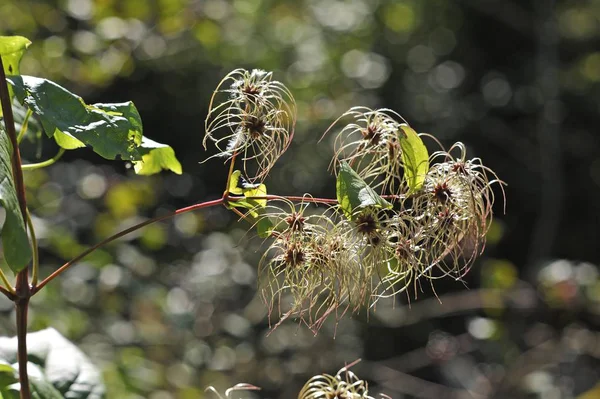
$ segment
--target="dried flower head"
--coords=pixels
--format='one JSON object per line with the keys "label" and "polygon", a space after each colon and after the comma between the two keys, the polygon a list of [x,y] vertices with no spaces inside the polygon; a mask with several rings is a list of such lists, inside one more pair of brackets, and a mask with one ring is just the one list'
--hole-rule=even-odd
{"label": "dried flower head", "polygon": [[236,69],[230,73],[219,83],[210,101],[209,110],[205,123],[205,136],[203,142],[205,149],[209,140],[214,142],[219,152],[214,156],[230,158],[240,155],[244,165],[244,171],[251,181],[262,181],[277,160],[288,147],[292,139],[296,120],[296,108],[294,99],[289,91],[282,83],[272,80],[272,73],[259,70],[248,71],[243,69]]}
{"label": "dried flower head", "polygon": [[327,374],[317,375],[308,380],[298,395],[298,399],[375,399],[368,395],[368,383],[360,378],[346,367],[344,367],[334,376]]}
{"label": "dried flower head", "polygon": [[[239,383],[232,387],[228,388],[225,392],[225,398],[229,399],[233,397],[232,394],[233,392],[244,391],[257,391],[262,389],[251,384],[243,383]],[[210,386],[205,389],[205,392],[211,392],[215,394],[219,399],[224,399],[222,395],[212,386]]]}
{"label": "dried flower head", "polygon": [[[499,180],[493,171],[481,164],[479,159],[466,160],[466,149],[462,143],[456,143],[449,152],[439,151],[432,155],[431,159],[443,161],[432,165],[425,180],[422,193],[413,200],[413,211],[417,213],[422,221],[419,231],[426,250],[429,266],[420,273],[434,279],[433,268],[443,271],[437,278],[450,275],[459,280],[465,274],[476,257],[483,251],[485,244],[485,237],[492,220],[492,208],[495,198],[491,185],[498,183],[502,189],[503,182]],[[460,156],[456,159],[449,153],[454,150],[460,150]]]}
{"label": "dried flower head", "polygon": [[[276,208],[267,214],[274,226],[273,232],[274,240],[259,263],[260,288],[271,315],[276,308],[281,321],[289,317],[295,317],[315,331],[319,329],[323,322],[332,315],[339,319],[348,309],[357,310],[363,305],[368,293],[364,290],[366,275],[359,262],[355,247],[339,229],[333,221],[335,217],[328,213],[308,214],[306,203],[297,205],[284,201],[289,209]],[[291,303],[283,303],[289,298]]]}
{"label": "dried flower head", "polygon": [[422,245],[422,238],[419,232],[419,220],[415,218],[410,210],[394,213],[386,223],[387,235],[383,248],[385,252],[378,268],[379,282],[374,292],[373,304],[381,297],[390,297],[405,291],[417,282],[418,277],[428,265],[425,250]]}
{"label": "dried flower head", "polygon": [[347,117],[353,118],[354,122],[347,125],[337,133],[334,143],[334,158],[331,166],[336,169],[339,162],[346,162],[368,183],[375,188],[380,187],[384,190],[389,187],[393,188],[402,178],[402,168],[400,140],[402,123],[396,119],[404,121],[400,115],[390,109],[379,109],[375,110],[365,107],[354,107],[347,111],[331,125],[328,131],[332,129],[338,122]]}

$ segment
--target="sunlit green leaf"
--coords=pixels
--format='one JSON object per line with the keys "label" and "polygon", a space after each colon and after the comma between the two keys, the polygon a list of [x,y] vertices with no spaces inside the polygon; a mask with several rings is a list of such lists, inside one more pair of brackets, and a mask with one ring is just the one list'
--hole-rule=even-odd
{"label": "sunlit green leaf", "polygon": [[177,174],[182,174],[182,168],[180,163],[177,159],[174,151],[170,146],[156,142],[143,136],[142,142],[138,150],[142,155],[142,161],[134,161],[134,169],[137,174],[144,175],[149,175],[158,173],[162,170],[169,170]]}
{"label": "sunlit green leaf", "polygon": [[400,143],[402,151],[402,158],[404,169],[404,176],[410,190],[414,192],[422,187],[427,173],[429,169],[429,155],[427,149],[422,140],[419,136],[412,128],[407,125],[402,125],[402,134],[400,136]]}
{"label": "sunlit green leaf", "polygon": [[[264,208],[267,203],[267,199],[256,199],[251,197],[265,197],[267,194],[267,189],[265,184],[250,184],[243,182],[240,170],[235,170],[230,177],[229,187],[228,191],[230,194],[237,195],[243,194],[246,198],[232,201],[227,205],[230,209],[235,207],[251,209],[250,213],[253,217],[257,217],[259,214],[256,209]],[[240,182],[242,179],[242,185],[240,188]]]}
{"label": "sunlit green leaf", "polygon": [[392,205],[376,193],[346,162],[342,162],[340,168],[337,178],[336,187],[336,193],[338,202],[346,217],[351,218],[356,210],[362,208],[369,206],[373,206],[383,208],[391,208]]}
{"label": "sunlit green leaf", "polygon": [[11,161],[12,147],[7,134],[4,129],[3,122],[0,126],[0,203],[5,210],[6,214],[5,221],[1,233],[5,260],[12,271],[16,273],[24,269],[32,258],[32,254],[26,231],[23,217],[17,197],[12,174],[12,165]]}
{"label": "sunlit green leaf", "polygon": [[240,195],[244,193],[241,187],[237,187],[241,176],[241,171],[237,170],[235,170],[232,174],[229,181],[229,186],[228,190],[230,194],[236,195]]}
{"label": "sunlit green leaf", "polygon": [[21,58],[31,43],[30,39],[20,36],[0,36],[0,55],[2,58],[4,69],[6,75],[20,75],[19,67]]}
{"label": "sunlit green leaf", "polygon": [[[53,329],[44,330],[27,334],[29,363],[28,368],[32,390],[32,399],[99,399],[104,398],[105,392],[100,373],[85,355],[74,345]],[[0,361],[14,365],[17,361],[17,338],[6,338],[0,337]],[[7,391],[18,389],[18,384],[14,384]]]}
{"label": "sunlit green leaf", "polygon": [[[31,43],[31,41],[24,37],[20,36],[0,36],[0,55],[2,59],[5,75],[20,75],[20,61],[27,48]],[[13,90],[9,86],[9,93],[11,100],[13,95]],[[0,106],[0,116],[3,116],[3,111]]]}
{"label": "sunlit green leaf", "polygon": [[243,191],[244,196],[248,198],[247,202],[253,206],[257,206],[263,208],[267,205],[267,199],[254,199],[250,197],[266,197],[267,193],[267,189],[265,184],[261,184],[256,187],[248,188],[244,188]]}

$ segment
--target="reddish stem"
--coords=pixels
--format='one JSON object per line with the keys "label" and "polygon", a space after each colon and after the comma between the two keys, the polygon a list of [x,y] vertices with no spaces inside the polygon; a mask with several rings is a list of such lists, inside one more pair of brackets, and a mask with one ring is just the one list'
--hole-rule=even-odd
{"label": "reddish stem", "polygon": [[232,196],[228,197],[228,200],[233,202],[247,199],[260,200],[286,200],[294,202],[306,202],[313,203],[334,204],[338,203],[337,199],[320,198],[316,198],[309,196],[289,196],[269,195],[264,196],[251,196],[247,197],[237,196]]}
{"label": "reddish stem", "polygon": [[15,301],[17,297],[11,292],[4,287],[2,286],[0,286],[0,293],[4,294],[6,297],[12,301]]}
{"label": "reddish stem", "polygon": [[[32,295],[28,280],[28,266],[17,274],[17,280],[15,288],[16,296],[13,300],[16,306],[16,324],[17,328],[19,377],[21,388],[20,395],[21,399],[30,399],[31,397],[27,369],[27,346],[26,342],[27,328],[27,318],[29,299]],[[20,154],[7,82],[1,55],[0,57],[0,99],[6,131],[12,146],[12,155],[11,159],[13,176],[17,198],[25,226],[27,229],[27,209]]]}
{"label": "reddish stem", "polygon": [[105,239],[84,251],[71,260],[67,262],[43,280],[36,286],[32,290],[32,295],[38,292],[47,284],[62,273],[72,265],[99,248],[115,240],[150,224],[170,218],[181,214],[200,209],[214,206],[224,204],[224,198],[220,198],[216,200],[209,201],[183,208],[177,209],[176,211],[154,218],[144,221],[117,233]]}
{"label": "reddish stem", "polygon": [[16,290],[17,298],[15,301],[16,313],[16,319],[17,339],[18,345],[17,352],[20,386],[20,395],[21,399],[27,399],[31,398],[27,366],[28,359],[27,350],[27,325],[29,301],[32,294],[28,281],[28,270],[27,268],[17,274]]}

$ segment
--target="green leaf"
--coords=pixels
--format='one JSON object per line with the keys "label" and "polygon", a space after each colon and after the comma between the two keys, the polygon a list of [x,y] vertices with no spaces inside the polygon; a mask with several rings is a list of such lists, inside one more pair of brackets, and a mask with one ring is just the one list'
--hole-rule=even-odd
{"label": "green leaf", "polygon": [[[250,214],[254,217],[259,219],[256,225],[257,232],[260,238],[264,238],[269,237],[273,229],[273,225],[270,219],[263,213],[267,203],[267,199],[253,199],[250,197],[263,197],[267,195],[267,189],[265,184],[249,184],[243,181],[241,171],[235,169],[230,178],[228,192],[234,195],[239,195],[243,194],[247,199],[240,200],[231,202],[227,205],[229,209],[236,207],[251,209]],[[242,179],[242,187],[239,186]]]}
{"label": "green leaf", "polygon": [[142,155],[138,148],[142,141],[142,126],[140,116],[132,102],[113,104],[100,104],[88,105],[79,97],[53,82],[45,79],[27,76],[15,76],[7,79],[12,85],[19,101],[26,104],[40,119],[46,134],[50,137],[58,136],[55,141],[66,149],[72,149],[86,146],[91,147],[98,154],[107,159],[121,159],[133,161],[142,160]]}
{"label": "green leaf", "polygon": [[174,151],[170,146],[156,142],[143,136],[142,142],[138,150],[142,155],[142,160],[133,162],[135,172],[140,175],[149,175],[158,173],[162,170],[169,170],[177,174],[182,174],[182,168],[180,163],[176,157]]}
{"label": "green leaf", "polygon": [[[20,75],[20,61],[27,48],[31,43],[31,41],[24,37],[20,36],[0,36],[0,55],[2,59],[5,75]],[[11,87],[9,87],[9,96],[12,101],[13,95],[13,91]],[[1,107],[0,106],[0,116],[4,115]]]}
{"label": "green leaf", "polygon": [[235,201],[231,201],[226,205],[230,209],[236,207],[251,209],[250,214],[254,217],[258,217],[257,209],[266,207],[267,201],[266,199],[255,199],[251,197],[263,197],[267,196],[267,189],[265,184],[254,184],[242,183],[242,187],[238,187],[241,179],[241,171],[237,170],[232,173],[230,179],[228,193],[235,195],[243,194],[246,198]]}
{"label": "green leaf", "polygon": [[267,190],[265,184],[261,184],[256,188],[242,189],[244,195],[247,199],[241,199],[236,201],[232,201],[228,204],[230,208],[235,207],[246,208],[251,210],[250,213],[255,218],[259,216],[258,209],[265,208],[267,201],[266,199],[255,199],[251,197],[263,197],[267,195]]}
{"label": "green leaf", "polygon": [[232,174],[230,178],[228,191],[230,192],[228,193],[235,195],[239,195],[243,194],[243,191],[241,187],[237,187],[241,176],[241,171],[237,170],[235,170]]}
{"label": "green leaf", "polygon": [[[32,397],[40,399],[104,399],[105,391],[99,372],[86,356],[73,344],[53,329],[47,329],[27,334],[29,364],[28,369],[32,387]],[[11,363],[17,363],[17,338],[0,338],[0,361]],[[11,387],[18,389],[18,383]]]}
{"label": "green leaf", "polygon": [[[262,215],[262,217],[261,217],[256,225],[258,236],[261,238],[265,238],[269,237],[272,233],[274,226],[272,222],[267,215]],[[260,210],[263,212],[265,211]]]}
{"label": "green leaf", "polygon": [[[32,399],[65,399],[65,397],[49,382],[43,378],[43,371],[35,364],[31,362],[28,362],[28,372],[30,379],[29,379],[31,390],[31,395]],[[0,381],[0,398],[5,399],[20,399],[20,384],[15,376],[14,381],[9,384],[2,385]],[[18,367],[16,363],[14,368]]]}
{"label": "green leaf", "polygon": [[248,188],[243,188],[243,192],[244,196],[248,198],[247,201],[253,207],[258,207],[262,208],[266,207],[267,203],[267,199],[252,199],[251,197],[267,197],[267,189],[265,184],[262,184]]}
{"label": "green leaf", "polygon": [[426,175],[429,170],[429,155],[427,149],[422,140],[419,136],[412,128],[407,125],[401,125],[402,133],[400,136],[400,142],[402,153],[402,158],[404,169],[404,176],[409,188],[413,192],[419,190],[423,185]]}
{"label": "green leaf", "polygon": [[12,384],[18,381],[16,377],[17,373],[16,371],[10,364],[4,363],[0,360],[0,393],[7,387]]}
{"label": "green leaf", "polygon": [[0,55],[2,58],[4,69],[6,75],[20,75],[19,67],[21,58],[31,43],[31,41],[24,37],[20,36],[0,36]]}
{"label": "green leaf", "polygon": [[346,217],[352,218],[356,210],[370,206],[374,206],[380,208],[392,208],[391,204],[376,193],[346,162],[342,162],[340,168],[337,178],[336,187],[336,193],[338,202]]}
{"label": "green leaf", "polygon": [[172,148],[142,136],[143,128],[140,116],[134,104],[130,102],[108,104],[102,103],[88,105],[79,97],[53,82],[45,79],[27,76],[16,76],[8,79],[14,88],[16,95],[20,102],[24,103],[38,116],[47,135],[54,138],[59,146],[68,150],[89,146],[99,155],[108,159],[122,159],[134,162],[135,173],[146,175],[157,173],[163,169],[170,170],[178,174],[182,173],[181,166]]}
{"label": "green leaf", "polygon": [[5,209],[6,215],[4,224],[2,227],[1,235],[5,260],[12,271],[16,274],[27,266],[32,257],[32,253],[25,227],[24,220],[17,197],[12,172],[12,165],[11,161],[12,147],[7,134],[4,129],[4,124],[0,124],[0,205]]}

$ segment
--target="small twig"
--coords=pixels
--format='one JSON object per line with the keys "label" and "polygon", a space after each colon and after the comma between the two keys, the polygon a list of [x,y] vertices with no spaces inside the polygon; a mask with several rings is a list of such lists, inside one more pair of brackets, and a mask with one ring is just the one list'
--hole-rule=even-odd
{"label": "small twig", "polygon": [[14,286],[13,288],[3,271],[0,268],[0,279],[2,282],[6,287],[7,288],[5,288],[0,285],[0,292],[4,292],[5,291],[1,291],[5,289],[9,292],[13,294],[15,293]]}
{"label": "small twig", "polygon": [[237,201],[250,200],[286,200],[294,202],[322,203],[325,204],[336,204],[338,203],[337,199],[317,198],[312,197],[308,196],[291,196],[269,195],[264,196],[232,196],[228,197],[228,200],[233,202]]}
{"label": "small twig", "polygon": [[520,354],[518,358],[511,364],[502,378],[495,385],[495,390],[490,396],[490,398],[504,398],[516,386],[522,381],[523,377],[536,370],[541,367],[551,367],[558,363],[563,352],[560,344],[556,338],[551,338],[543,342]]}
{"label": "small twig", "polygon": [[5,285],[7,285],[8,289],[2,286],[0,286],[0,293],[4,294],[6,297],[12,301],[14,301],[16,298],[15,294],[14,289],[9,283],[6,279],[6,277],[2,271],[0,269],[0,276],[4,282]]}
{"label": "small twig", "polygon": [[33,113],[30,108],[27,108],[27,109],[21,128],[19,134],[17,138],[17,142],[20,143],[22,140],[27,130],[29,119]]}
{"label": "small twig", "polygon": [[482,289],[465,292],[449,294],[440,298],[431,298],[405,307],[405,309],[397,309],[396,313],[404,316],[400,320],[390,323],[395,327],[412,325],[424,320],[442,317],[483,308],[505,308],[505,300],[517,300],[517,306],[524,307],[534,306],[529,301],[530,298],[535,298],[535,289],[522,287],[510,290],[492,289]]}
{"label": "small twig", "polygon": [[32,251],[33,255],[32,260],[32,279],[31,286],[35,286],[37,283],[39,271],[39,256],[38,245],[36,236],[32,220],[31,215],[29,211],[27,211],[27,224],[29,228],[30,234]]}
{"label": "small twig", "polygon": [[447,387],[443,385],[421,379],[392,369],[386,366],[375,365],[376,372],[379,376],[384,375],[384,377],[379,379],[379,383],[385,388],[393,390],[419,398],[428,399],[485,399],[485,396],[471,391]]}
{"label": "small twig", "polygon": [[229,160],[230,164],[229,171],[227,176],[225,190],[223,196],[226,200],[228,198],[229,194],[230,185],[231,177],[234,171],[234,167],[236,156],[237,158],[237,153],[234,153],[230,159]]}

